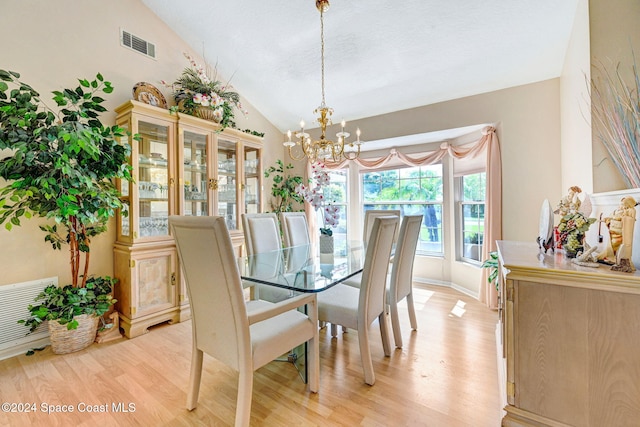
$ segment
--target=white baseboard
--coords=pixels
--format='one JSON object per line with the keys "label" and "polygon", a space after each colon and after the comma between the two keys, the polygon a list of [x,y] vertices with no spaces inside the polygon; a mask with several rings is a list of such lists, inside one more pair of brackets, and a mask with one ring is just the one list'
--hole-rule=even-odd
{"label": "white baseboard", "polygon": [[459,292],[464,294],[477,300],[479,299],[479,294],[473,292],[466,288],[451,282],[436,280],[432,279],[418,278],[414,277],[413,282],[418,284],[424,284],[428,285],[441,286],[451,288]]}
{"label": "white baseboard", "polygon": [[49,337],[45,337],[32,341],[20,344],[0,351],[0,360],[8,359],[9,358],[23,354],[30,350],[44,347],[50,345],[50,341]]}

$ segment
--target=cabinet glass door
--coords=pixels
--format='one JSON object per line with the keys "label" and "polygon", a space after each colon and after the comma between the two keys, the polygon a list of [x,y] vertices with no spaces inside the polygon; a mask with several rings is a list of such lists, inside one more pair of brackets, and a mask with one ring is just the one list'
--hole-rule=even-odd
{"label": "cabinet glass door", "polygon": [[[131,238],[130,213],[131,196],[130,196],[132,191],[129,187],[135,184],[126,180],[118,179],[116,182],[117,188],[121,195],[120,199],[122,203],[121,214],[117,216],[118,220],[117,227],[118,231],[118,240],[124,239],[129,241]],[[129,145],[129,138],[126,134],[118,139],[121,145]],[[129,132],[130,127],[128,122],[119,124],[125,132]],[[128,161],[131,165],[131,159],[129,155]]]}
{"label": "cabinet glass door", "polygon": [[237,220],[237,156],[236,151],[237,147],[235,142],[228,141],[219,139],[217,156],[218,166],[218,175],[217,179],[218,185],[218,210],[217,215],[226,218],[226,224],[229,230],[238,229]]}
{"label": "cabinet glass door", "polygon": [[260,172],[261,168],[260,161],[260,149],[245,146],[244,151],[244,205],[244,212],[249,213],[257,213],[261,212],[260,199]]}
{"label": "cabinet glass door", "polygon": [[183,159],[184,176],[183,177],[183,210],[182,214],[188,216],[207,216],[209,202],[208,198],[207,147],[206,135],[185,131],[184,134]]}
{"label": "cabinet glass door", "polygon": [[138,224],[140,237],[164,236],[168,235],[169,196],[169,172],[168,168],[169,148],[168,141],[169,127],[140,121],[138,131],[140,138],[138,142],[139,151],[138,174],[139,213]]}

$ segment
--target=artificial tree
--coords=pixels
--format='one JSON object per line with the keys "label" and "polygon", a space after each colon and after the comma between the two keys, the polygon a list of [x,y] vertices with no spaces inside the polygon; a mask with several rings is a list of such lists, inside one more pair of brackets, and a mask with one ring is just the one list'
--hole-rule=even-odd
{"label": "artificial tree", "polygon": [[106,231],[108,221],[122,207],[121,196],[114,184],[114,179],[132,180],[129,163],[130,145],[120,143],[119,139],[126,136],[126,132],[118,126],[104,126],[98,115],[108,110],[102,105],[105,100],[99,95],[112,93],[113,86],[98,73],[94,80],[80,79],[77,88],[52,92],[58,109],[54,111],[41,101],[39,93],[29,85],[20,81],[18,72],[0,70],[0,150],[7,150],[9,156],[0,159],[0,176],[7,182],[0,189],[0,222],[8,230],[21,225],[21,219],[36,216],[52,221],[39,227],[45,232],[45,240],[59,251],[64,244],[69,246],[71,284],[62,287],[50,286],[35,299],[40,304],[28,306],[32,317],[23,322],[33,331],[45,320],[57,320],[71,330],[79,325],[74,317],[83,314],[102,316],[115,301],[111,296],[115,278],[89,276],[91,238]]}

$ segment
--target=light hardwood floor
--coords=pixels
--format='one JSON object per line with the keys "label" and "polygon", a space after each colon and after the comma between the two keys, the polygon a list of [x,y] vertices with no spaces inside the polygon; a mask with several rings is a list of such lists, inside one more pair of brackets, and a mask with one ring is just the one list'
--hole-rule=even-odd
{"label": "light hardwood floor", "polygon": [[[273,362],[255,372],[251,424],[257,426],[499,426],[502,414],[498,388],[495,335],[497,314],[475,300],[448,288],[419,285],[414,290],[419,331],[411,332],[404,301],[400,309],[404,348],[394,350],[391,357],[384,357],[377,323],[372,324],[371,338],[376,384],[369,386],[364,384],[356,333],[341,334],[333,340],[327,328],[320,330],[321,380],[319,394],[309,393],[291,363]],[[160,325],[141,337],[93,345],[83,351],[66,355],[54,355],[48,348],[31,356],[20,355],[0,362],[0,402],[34,405],[37,411],[28,413],[0,413],[0,426],[196,426],[233,425],[238,378],[233,371],[210,357],[205,357],[199,406],[190,413],[185,407],[191,348],[191,322],[174,325]],[[75,412],[46,414],[42,408],[47,405],[68,405]],[[95,409],[109,408],[107,413],[81,412],[86,406]],[[114,404],[128,410],[128,412],[114,412]]]}

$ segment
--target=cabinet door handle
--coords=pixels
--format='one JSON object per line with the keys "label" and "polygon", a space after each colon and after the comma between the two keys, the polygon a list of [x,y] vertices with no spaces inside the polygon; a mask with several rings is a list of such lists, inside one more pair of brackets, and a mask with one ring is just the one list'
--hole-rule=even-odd
{"label": "cabinet door handle", "polygon": [[218,183],[217,179],[212,178],[210,179],[209,180],[209,189],[213,190],[217,190],[218,188]]}
{"label": "cabinet door handle", "polygon": [[175,272],[171,274],[171,286],[175,286],[176,282],[176,276]]}

